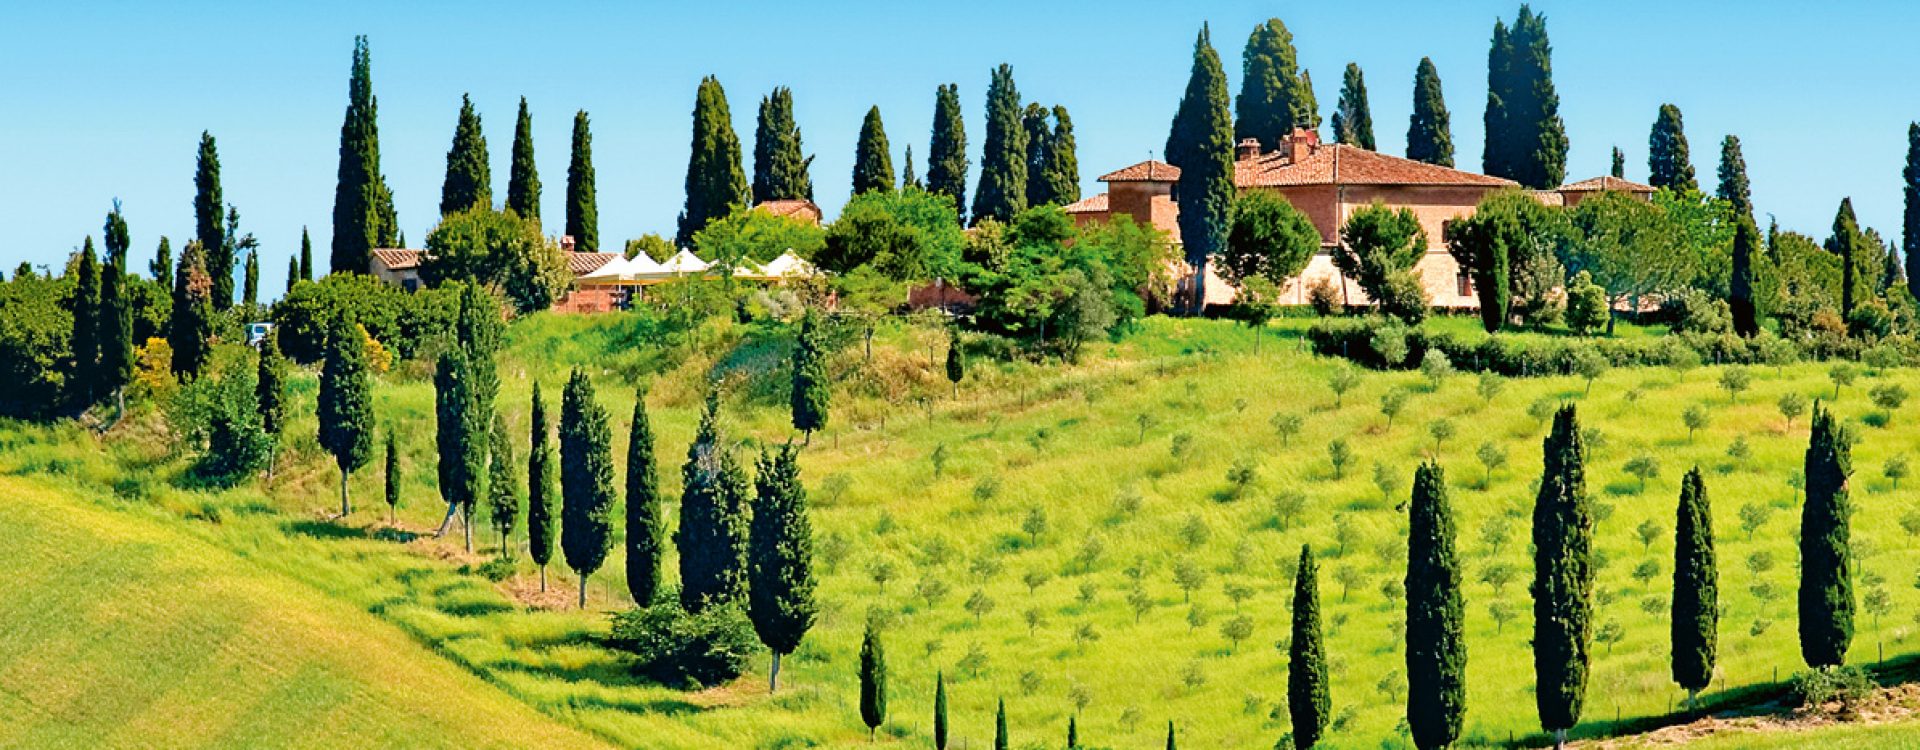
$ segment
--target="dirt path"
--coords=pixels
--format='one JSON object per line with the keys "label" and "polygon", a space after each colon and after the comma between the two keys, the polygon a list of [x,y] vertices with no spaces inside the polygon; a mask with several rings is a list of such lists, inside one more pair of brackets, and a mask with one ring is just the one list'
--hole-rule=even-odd
{"label": "dirt path", "polygon": [[1857,716],[1843,722],[1836,717],[1838,705],[1830,705],[1828,711],[1812,712],[1785,709],[1777,704],[1760,708],[1771,708],[1775,712],[1759,714],[1745,710],[1707,717],[1685,724],[1666,727],[1639,735],[1573,744],[1589,750],[1622,750],[1626,748],[1662,747],[1683,745],[1722,733],[1799,732],[1838,725],[1872,725],[1920,719],[1920,684],[1909,683],[1879,690],[1856,706]]}

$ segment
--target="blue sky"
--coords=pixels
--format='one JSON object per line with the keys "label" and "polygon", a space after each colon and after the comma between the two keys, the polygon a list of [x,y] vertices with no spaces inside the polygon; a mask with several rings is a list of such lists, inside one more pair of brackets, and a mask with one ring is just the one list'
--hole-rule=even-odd
{"label": "blue sky", "polygon": [[[910,143],[922,172],[935,86],[959,83],[977,172],[985,85],[994,64],[1012,63],[1022,97],[1072,110],[1085,191],[1097,191],[1093,177],[1158,151],[1187,75],[1194,34],[1209,21],[1237,92],[1240,50],[1251,27],[1276,14],[1287,23],[1329,113],[1347,61],[1365,70],[1380,148],[1402,153],[1414,70],[1421,56],[1432,56],[1443,78],[1460,164],[1479,165],[1487,40],[1495,18],[1512,18],[1518,3],[1137,2],[1047,3],[978,0],[966,3],[843,2],[816,8],[790,2],[622,3],[25,3],[12,6],[1,51],[0,216],[8,230],[0,265],[55,264],[99,227],[114,197],[122,199],[142,262],[163,233],[181,243],[192,231],[193,165],[200,130],[219,138],[226,196],[263,244],[263,289],[277,293],[303,224],[311,228],[323,264],[353,35],[370,35],[385,171],[396,192],[402,229],[417,244],[435,219],[444,161],[461,95],[471,93],[486,122],[498,198],[503,198],[515,106],[523,94],[532,108],[548,224],[561,217],[571,115],[584,108],[593,118],[602,238],[611,247],[650,230],[670,235],[680,206],[695,86],[706,73],[720,76],[748,150],[757,100],[775,85],[792,87],[819,200],[831,216],[846,199],[858,122],[870,104],[881,108],[897,159]],[[1534,3],[1548,18],[1557,84],[1571,140],[1570,180],[1601,174],[1616,143],[1627,152],[1629,178],[1645,179],[1647,131],[1662,101],[1681,106],[1701,180],[1710,186],[1723,134],[1742,137],[1761,219],[1824,237],[1839,198],[1851,195],[1864,223],[1898,236],[1906,125],[1920,115],[1908,54],[1920,4],[1868,1],[1816,8],[1788,2],[1702,3],[1614,0]]]}

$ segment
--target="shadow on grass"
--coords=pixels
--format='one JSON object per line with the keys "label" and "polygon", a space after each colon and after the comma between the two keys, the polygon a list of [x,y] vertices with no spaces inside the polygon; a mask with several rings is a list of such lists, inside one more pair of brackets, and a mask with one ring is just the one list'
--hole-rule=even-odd
{"label": "shadow on grass", "polygon": [[344,525],[340,523],[304,519],[285,522],[282,527],[286,533],[324,540],[365,539],[369,536],[367,529],[363,527]]}

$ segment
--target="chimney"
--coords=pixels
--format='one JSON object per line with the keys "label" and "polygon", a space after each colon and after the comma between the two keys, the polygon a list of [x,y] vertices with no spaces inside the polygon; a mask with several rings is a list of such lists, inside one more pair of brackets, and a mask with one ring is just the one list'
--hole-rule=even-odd
{"label": "chimney", "polygon": [[1320,143],[1317,130],[1305,128],[1296,127],[1283,140],[1283,148],[1287,154],[1290,161],[1297,162],[1311,154]]}
{"label": "chimney", "polygon": [[563,252],[573,252],[576,247],[576,239],[571,235],[562,235],[559,241],[560,247]]}
{"label": "chimney", "polygon": [[1254,138],[1247,138],[1240,140],[1236,147],[1236,160],[1247,160],[1257,158],[1261,152],[1260,144],[1258,140]]}

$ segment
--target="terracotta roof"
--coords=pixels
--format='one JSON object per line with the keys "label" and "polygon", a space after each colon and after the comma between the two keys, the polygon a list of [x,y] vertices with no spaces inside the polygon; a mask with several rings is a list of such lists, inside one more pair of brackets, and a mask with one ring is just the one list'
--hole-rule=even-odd
{"label": "terracotta roof", "polygon": [[1163,161],[1147,160],[1101,176],[1098,180],[1104,182],[1128,182],[1139,181],[1162,182],[1176,182],[1180,175],[1180,169]]}
{"label": "terracotta roof", "polygon": [[[424,251],[416,249],[388,249],[372,249],[373,259],[391,271],[413,270],[419,268],[425,257]],[[617,253],[588,253],[563,251],[569,272],[576,277],[591,273],[615,258],[624,256]]]}
{"label": "terracotta roof", "polygon": [[617,253],[595,253],[565,252],[568,269],[576,278],[597,270],[615,258],[624,256]]}
{"label": "terracotta roof", "polygon": [[1070,214],[1079,213],[1104,213],[1110,210],[1107,193],[1101,193],[1080,200],[1062,207],[1063,211]]}
{"label": "terracotta roof", "polygon": [[821,210],[813,201],[805,199],[789,199],[764,201],[754,206],[754,209],[765,211],[775,216],[803,218],[817,222],[823,214]]}
{"label": "terracotta roof", "polygon": [[391,271],[413,270],[419,267],[424,254],[421,250],[387,248],[371,250],[372,254],[375,260]]}
{"label": "terracotta roof", "polygon": [[1606,190],[1612,190],[1630,193],[1643,193],[1650,194],[1657,191],[1652,186],[1641,184],[1610,176],[1601,176],[1563,185],[1555,190],[1558,192],[1596,192]]}
{"label": "terracotta roof", "polygon": [[1308,152],[1297,162],[1289,157],[1284,149],[1235,162],[1235,187],[1270,187],[1331,184],[1352,185],[1447,185],[1489,187],[1512,186],[1518,184],[1510,180],[1443,167],[1341,144],[1318,144],[1308,148]]}

